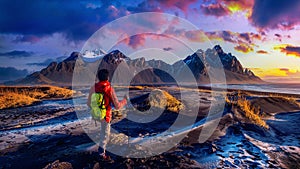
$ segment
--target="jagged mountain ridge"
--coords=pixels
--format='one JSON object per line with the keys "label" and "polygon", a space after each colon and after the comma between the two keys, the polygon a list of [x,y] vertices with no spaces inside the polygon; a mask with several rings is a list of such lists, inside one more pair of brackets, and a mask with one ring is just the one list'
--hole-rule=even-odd
{"label": "jagged mountain ridge", "polygon": [[[74,73],[83,78],[79,80],[83,82],[88,82],[95,77],[95,72],[91,72],[90,70],[96,70],[99,64],[99,68],[105,68],[109,70],[115,82],[121,83],[125,82],[138,84],[161,83],[174,83],[176,79],[180,78],[184,81],[188,82],[191,80],[185,76],[187,72],[192,72],[194,76],[193,79],[200,83],[209,83],[208,71],[209,67],[217,67],[214,63],[214,58],[219,57],[223,65],[226,77],[227,83],[259,83],[263,81],[258,77],[249,69],[244,69],[242,65],[235,56],[230,53],[226,54],[218,44],[212,49],[207,49],[206,51],[200,50],[182,60],[171,65],[159,60],[147,60],[143,57],[135,59],[130,59],[118,50],[113,51],[105,55],[102,59],[92,63],[87,63],[82,60],[80,52],[74,52],[66,59],[59,63],[55,62],[50,63],[47,67],[38,72],[36,72],[22,79],[15,81],[14,84],[42,84],[65,85],[71,85]],[[76,64],[76,71],[74,69]]]}

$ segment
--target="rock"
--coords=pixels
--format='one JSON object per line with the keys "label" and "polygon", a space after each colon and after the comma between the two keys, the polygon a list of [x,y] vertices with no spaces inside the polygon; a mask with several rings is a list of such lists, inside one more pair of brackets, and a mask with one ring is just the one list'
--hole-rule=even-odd
{"label": "rock", "polygon": [[128,144],[128,136],[122,133],[117,134],[111,133],[110,138],[111,138],[110,141],[111,144],[116,144],[120,145],[124,144]]}
{"label": "rock", "polygon": [[93,169],[100,169],[100,164],[98,162],[94,164]]}
{"label": "rock", "polygon": [[68,162],[59,162],[59,160],[54,161],[53,163],[49,163],[48,165],[43,168],[45,169],[73,169],[72,164]]}

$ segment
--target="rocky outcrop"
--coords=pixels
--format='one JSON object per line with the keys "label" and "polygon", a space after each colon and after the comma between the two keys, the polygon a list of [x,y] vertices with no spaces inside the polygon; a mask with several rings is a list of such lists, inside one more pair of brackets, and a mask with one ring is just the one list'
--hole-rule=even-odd
{"label": "rocky outcrop", "polygon": [[109,64],[118,64],[128,59],[128,57],[123,54],[123,53],[118,50],[114,50],[103,57],[103,61],[107,62]]}
{"label": "rocky outcrop", "polygon": [[73,169],[72,164],[67,162],[61,162],[58,160],[54,161],[54,162],[49,164],[42,169]]}

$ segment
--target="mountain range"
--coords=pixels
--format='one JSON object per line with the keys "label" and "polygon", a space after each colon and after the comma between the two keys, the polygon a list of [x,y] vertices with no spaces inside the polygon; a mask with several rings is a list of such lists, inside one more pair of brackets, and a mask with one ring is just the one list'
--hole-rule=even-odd
{"label": "mountain range", "polygon": [[[246,83],[260,83],[264,82],[251,71],[251,70],[244,68],[237,58],[230,53],[225,53],[219,44],[212,49],[208,49],[204,51],[200,49],[193,54],[188,56],[183,60],[178,61],[171,65],[160,60],[147,60],[143,57],[135,59],[131,59],[118,50],[115,50],[103,56],[103,58],[93,62],[85,62],[82,57],[81,53],[77,52],[73,52],[68,58],[59,63],[55,62],[50,63],[48,66],[40,71],[35,72],[25,77],[25,78],[10,82],[7,84],[26,84],[30,85],[39,84],[64,85],[70,86],[72,83],[73,74],[79,77],[75,83],[84,85],[90,83],[95,77],[96,72],[90,71],[102,68],[108,69],[114,82],[123,83],[146,84],[150,84],[154,83],[159,84],[176,82],[175,79],[180,79],[181,81],[188,82],[195,79],[199,84],[206,83],[210,83],[210,80],[208,70],[214,67],[216,67],[215,62],[216,57],[219,57],[223,65],[227,83],[235,84]],[[191,71],[193,74],[193,78],[186,76],[186,73]]]}

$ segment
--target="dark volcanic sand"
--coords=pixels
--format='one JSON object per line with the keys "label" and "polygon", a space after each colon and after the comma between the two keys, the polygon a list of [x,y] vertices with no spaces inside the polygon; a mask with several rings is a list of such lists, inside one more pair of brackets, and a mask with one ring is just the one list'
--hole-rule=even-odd
{"label": "dark volcanic sand", "polygon": [[[203,124],[196,127],[182,141],[169,151],[162,154],[147,158],[126,158],[110,154],[113,160],[109,161],[105,161],[98,156],[97,150],[98,146],[93,142],[83,130],[82,126],[88,126],[95,127],[93,122],[89,119],[82,119],[78,120],[71,101],[43,102],[42,104],[20,109],[11,109],[0,111],[0,168],[44,168],[47,164],[58,160],[72,163],[73,168],[91,168],[95,167],[106,168],[209,168],[221,167],[236,168],[291,168],[299,166],[300,156],[300,134],[298,129],[300,122],[300,111],[280,114],[277,111],[267,122],[270,127],[268,131],[252,124],[245,123],[241,123],[229,106],[226,107],[218,127],[215,131],[211,138],[204,143],[199,143],[198,140]],[[129,127],[126,120],[121,118],[116,118],[113,123],[113,127],[133,137],[147,137],[163,131],[168,128],[177,117],[177,113],[165,112],[160,118],[151,123],[142,125],[133,122]],[[197,121],[203,120],[208,113],[210,101],[213,99],[209,93],[201,93],[200,100],[193,100],[202,102],[198,115]],[[137,90],[132,93],[132,97],[147,93]],[[82,100],[82,110],[87,109],[84,105],[84,98],[78,98]],[[170,93],[176,96],[178,91],[169,90]],[[185,104],[193,105],[192,101]]]}

